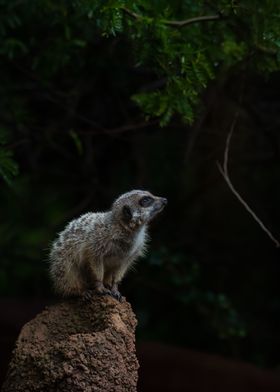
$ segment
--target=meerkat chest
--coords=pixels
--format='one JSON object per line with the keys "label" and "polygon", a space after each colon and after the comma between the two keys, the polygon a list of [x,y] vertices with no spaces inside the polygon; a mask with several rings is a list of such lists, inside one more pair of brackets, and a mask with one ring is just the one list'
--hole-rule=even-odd
{"label": "meerkat chest", "polygon": [[115,239],[104,256],[104,260],[105,264],[110,266],[114,265],[116,266],[123,263],[123,261],[131,258],[134,258],[141,254],[145,244],[145,228],[141,228],[135,236],[132,241],[128,242],[122,239]]}
{"label": "meerkat chest", "polygon": [[136,235],[133,242],[130,250],[129,253],[130,256],[136,254],[141,251],[145,244],[145,240],[146,230],[144,226],[143,226]]}

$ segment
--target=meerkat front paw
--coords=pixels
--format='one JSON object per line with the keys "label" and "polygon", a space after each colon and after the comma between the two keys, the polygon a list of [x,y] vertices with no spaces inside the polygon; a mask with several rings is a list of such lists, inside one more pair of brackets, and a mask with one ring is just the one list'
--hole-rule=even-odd
{"label": "meerkat front paw", "polygon": [[116,299],[120,302],[123,302],[123,298],[120,292],[119,292],[117,284],[114,284],[111,289],[110,292],[111,292],[111,296]]}
{"label": "meerkat front paw", "polygon": [[100,295],[110,295],[111,293],[111,292],[108,288],[107,289],[101,281],[96,281],[94,286],[94,290],[93,290],[95,294]]}
{"label": "meerkat front paw", "polygon": [[91,301],[96,295],[102,296],[103,295],[111,295],[111,291],[109,289],[105,288],[102,282],[96,282],[96,283],[93,289],[86,290],[83,294],[82,297],[85,302]]}
{"label": "meerkat front paw", "polygon": [[113,285],[113,286],[107,283],[105,285],[104,283],[105,289],[106,287],[109,291],[111,296],[116,299],[120,302],[122,302],[122,297],[121,293],[120,293],[115,285]]}
{"label": "meerkat front paw", "polygon": [[114,291],[116,290],[112,291],[111,292],[111,296],[116,299],[120,302],[123,302],[123,298],[120,292],[118,290]]}

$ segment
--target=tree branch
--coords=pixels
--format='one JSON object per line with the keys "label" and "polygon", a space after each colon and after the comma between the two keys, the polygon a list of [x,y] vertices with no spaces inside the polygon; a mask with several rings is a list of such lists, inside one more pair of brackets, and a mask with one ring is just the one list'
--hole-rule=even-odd
{"label": "tree branch", "polygon": [[164,20],[163,23],[169,26],[176,27],[184,27],[184,26],[200,22],[205,22],[210,21],[217,20],[221,19],[221,16],[217,14],[218,15],[211,15],[196,17],[185,20],[179,21],[172,21]]}
{"label": "tree branch", "polygon": [[131,17],[135,19],[139,19],[144,18],[141,15],[134,12],[130,10],[125,7],[121,7],[121,8],[124,12],[125,13]]}
{"label": "tree branch", "polygon": [[[215,15],[209,15],[196,17],[185,20],[180,21],[162,20],[162,23],[168,26],[174,27],[178,27],[178,28],[195,23],[202,22],[217,20],[221,19],[221,15],[217,14]],[[128,15],[136,20],[143,19],[143,16],[134,12],[129,9],[125,7],[120,8]]]}
{"label": "tree branch", "polygon": [[257,50],[266,54],[268,54],[272,56],[276,56],[278,52],[277,50],[260,44],[256,44],[255,46],[256,50]]}
{"label": "tree branch", "polygon": [[280,247],[280,243],[272,234],[252,209],[242,197],[238,192],[232,183],[229,176],[228,167],[228,161],[230,145],[231,140],[237,121],[240,112],[237,112],[232,123],[230,131],[227,137],[225,150],[224,155],[223,168],[219,162],[217,162],[218,168],[223,177],[231,191],[248,212],[259,225],[263,231],[267,234],[270,239],[275,243],[276,247]]}
{"label": "tree branch", "polygon": [[142,121],[144,122],[126,124],[122,126],[115,128],[108,129],[108,128],[100,130],[99,129],[94,131],[88,130],[78,130],[77,132],[82,134],[91,135],[107,135],[112,136],[122,134],[130,131],[142,129],[148,127],[152,125],[158,124],[158,120],[148,121]]}

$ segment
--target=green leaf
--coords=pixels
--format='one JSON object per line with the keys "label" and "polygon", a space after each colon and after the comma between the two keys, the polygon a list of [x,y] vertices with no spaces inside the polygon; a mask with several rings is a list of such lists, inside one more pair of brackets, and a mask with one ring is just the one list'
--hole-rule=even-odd
{"label": "green leaf", "polygon": [[74,143],[76,148],[79,155],[82,155],[83,151],[83,146],[81,141],[77,133],[72,129],[69,132],[70,136],[72,139]]}
{"label": "green leaf", "polygon": [[16,162],[14,161],[12,152],[4,148],[0,148],[0,174],[5,181],[10,185],[12,184],[12,181],[14,177],[18,175],[18,166]]}

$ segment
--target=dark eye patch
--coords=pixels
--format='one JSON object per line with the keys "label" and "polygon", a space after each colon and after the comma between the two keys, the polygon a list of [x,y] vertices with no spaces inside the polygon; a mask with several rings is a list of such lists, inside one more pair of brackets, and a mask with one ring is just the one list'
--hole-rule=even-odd
{"label": "dark eye patch", "polygon": [[129,222],[132,218],[132,214],[131,210],[129,206],[125,205],[126,206],[123,206],[122,212],[124,220],[127,222]]}
{"label": "dark eye patch", "polygon": [[146,196],[142,197],[139,201],[139,205],[143,207],[148,207],[152,205],[154,201],[155,200],[151,197],[149,196]]}

